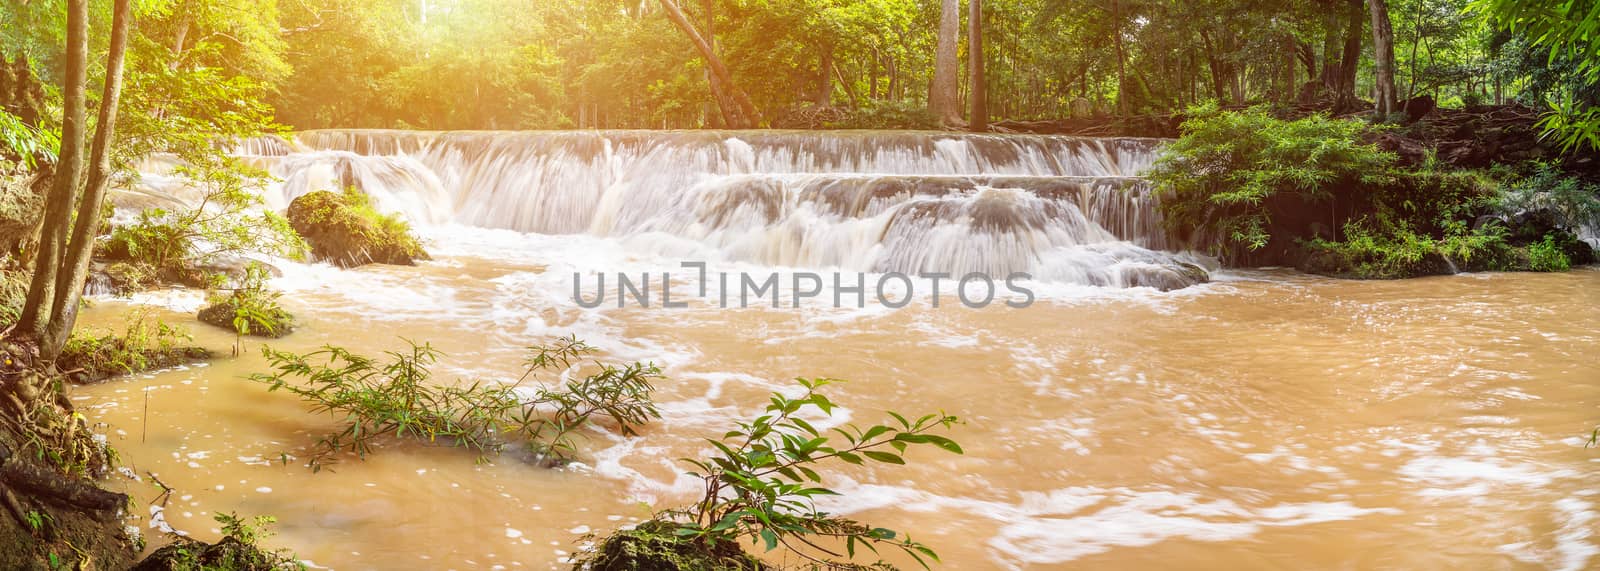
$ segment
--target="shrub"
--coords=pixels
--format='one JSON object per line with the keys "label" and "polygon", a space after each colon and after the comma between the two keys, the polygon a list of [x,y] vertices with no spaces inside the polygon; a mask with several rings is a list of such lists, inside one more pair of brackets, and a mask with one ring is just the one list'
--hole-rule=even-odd
{"label": "shrub", "polygon": [[313,192],[296,198],[289,207],[287,215],[292,228],[309,242],[313,256],[343,267],[355,267],[371,262],[384,264],[413,265],[415,260],[427,260],[428,256],[411,232],[408,224],[401,217],[379,213],[367,195],[352,187],[341,194],[325,191]]}
{"label": "shrub", "polygon": [[192,339],[185,330],[151,317],[146,309],[141,308],[129,312],[124,318],[125,328],[120,335],[108,332],[97,334],[82,331],[76,332],[69,338],[56,362],[57,368],[79,382],[92,382],[118,375],[129,374],[209,358],[209,352],[200,348],[182,345]]}
{"label": "shrub", "polygon": [[286,549],[267,551],[260,546],[260,542],[272,536],[269,527],[277,522],[272,516],[258,516],[248,519],[242,518],[233,513],[217,513],[214,518],[221,526],[223,538],[215,544],[208,545],[184,536],[176,536],[173,543],[158,550],[129,571],[277,571],[302,570],[308,568]]}
{"label": "shrub", "polygon": [[841,118],[835,121],[825,121],[822,126],[831,129],[893,129],[936,130],[942,127],[940,121],[927,109],[926,105],[910,101],[873,101],[858,109],[850,110]]}
{"label": "shrub", "polygon": [[1344,241],[1316,239],[1305,244],[1312,255],[1307,269],[1324,274],[1366,279],[1391,279],[1450,273],[1454,270],[1505,269],[1505,261],[1508,251],[1503,228],[1495,224],[1470,230],[1464,225],[1452,225],[1443,238],[1437,239],[1415,230],[1407,221],[1380,214],[1374,217],[1354,220],[1344,225]]}
{"label": "shrub", "polygon": [[189,272],[222,256],[254,252],[296,258],[303,256],[305,246],[283,217],[267,211],[255,212],[262,202],[255,189],[268,175],[229,157],[215,157],[210,161],[177,168],[177,174],[187,179],[199,194],[194,206],[170,210],[157,208],[141,211],[133,224],[115,227],[101,246],[100,257],[141,265],[147,275],[169,277]]}
{"label": "shrub", "polygon": [[24,166],[29,169],[36,168],[40,161],[53,164],[56,160],[55,154],[59,146],[59,134],[54,131],[32,127],[16,116],[4,110],[0,110],[0,156],[14,157]]}
{"label": "shrub", "polygon": [[1566,175],[1557,167],[1548,163],[1538,162],[1531,165],[1531,171],[1525,176],[1514,178],[1506,183],[1493,205],[1500,214],[1510,217],[1529,212],[1548,212],[1554,215],[1554,221],[1561,229],[1571,232],[1576,232],[1585,227],[1600,228],[1600,184],[1587,183],[1573,176]]}
{"label": "shrub", "polygon": [[1218,111],[1214,104],[1189,110],[1181,138],[1167,145],[1148,174],[1161,196],[1161,210],[1170,229],[1193,229],[1225,254],[1241,247],[1252,251],[1266,246],[1271,237],[1269,230],[1274,214],[1295,203],[1306,204],[1329,200],[1333,195],[1330,189],[1383,182],[1396,157],[1360,140],[1368,125],[1360,121],[1331,119],[1321,115],[1290,121],[1274,118],[1262,106],[1242,111]]}
{"label": "shrub", "polygon": [[[441,354],[430,346],[411,343],[409,352],[389,352],[382,362],[332,346],[305,355],[262,349],[276,372],[252,375],[251,379],[294,394],[311,404],[312,410],[342,417],[345,427],[317,442],[309,465],[318,471],[337,454],[348,450],[364,458],[381,438],[405,437],[469,448],[482,456],[500,452],[509,439],[520,440],[538,462],[562,463],[576,456],[575,431],[597,418],[607,418],[616,423],[624,434],[636,434],[636,428],[660,416],[649,395],[662,373],[652,364],[634,363],[620,367],[594,362],[597,372],[568,381],[558,390],[540,387],[528,394],[519,387],[539,373],[567,371],[596,350],[571,336],[550,345],[531,347],[525,373],[516,383],[502,384],[477,381],[456,386],[430,384],[431,367]],[[292,379],[303,379],[303,384],[292,384]]]}
{"label": "shrub", "polygon": [[1547,272],[1561,272],[1568,271],[1571,266],[1570,259],[1552,236],[1545,236],[1544,240],[1528,245],[1529,267],[1532,271]]}
{"label": "shrub", "polygon": [[[622,531],[602,541],[600,547],[577,562],[576,568],[608,569],[653,568],[648,566],[625,565],[618,558],[643,546],[659,553],[668,530],[676,540],[675,554],[737,561],[726,548],[747,538],[771,551],[782,545],[817,566],[833,569],[862,568],[850,562],[860,546],[878,554],[880,546],[900,549],[926,567],[926,559],[938,560],[935,551],[896,531],[872,526],[817,510],[813,499],[837,493],[824,487],[817,466],[835,460],[858,465],[867,463],[906,464],[902,455],[911,445],[929,445],[959,454],[963,451],[957,443],[929,432],[956,424],[956,417],[933,413],[913,420],[894,412],[887,413],[894,421],[863,428],[850,424],[824,433],[799,415],[812,409],[830,417],[836,405],[818,390],[839,381],[830,379],[798,380],[805,393],[794,399],[775,392],[763,414],[708,442],[717,450],[709,459],[685,460],[695,470],[689,474],[704,481],[704,495],[690,507],[665,512],[634,531]],[[816,541],[843,542],[844,555],[818,545]],[[741,563],[723,568],[750,569]],[[887,567],[881,560],[871,567]]]}

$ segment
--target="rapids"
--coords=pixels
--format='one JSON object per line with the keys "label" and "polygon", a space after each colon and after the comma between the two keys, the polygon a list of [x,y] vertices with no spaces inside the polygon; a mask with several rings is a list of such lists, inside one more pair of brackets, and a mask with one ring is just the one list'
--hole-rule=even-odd
{"label": "rapids", "polygon": [[[303,326],[272,347],[303,352],[331,342],[369,355],[425,340],[447,352],[437,378],[514,379],[526,346],[572,332],[619,360],[655,360],[670,377],[655,393],[665,417],[636,439],[592,429],[580,465],[552,471],[504,457],[481,464],[464,451],[399,442],[316,475],[292,460],[337,420],[309,414],[299,401],[243,379],[266,366],[251,341],[244,356],[77,389],[73,397],[139,475],[152,472],[177,490],[162,511],[146,507],[160,491],[129,482],[147,534],[155,518],[207,539],[217,536],[213,513],[272,514],[281,521],[271,542],[333,569],[557,569],[594,532],[604,531],[692,499],[697,487],[675,460],[710,450],[703,440],[758,412],[770,391],[791,389],[794,376],[849,378],[831,397],[847,409],[835,420],[872,423],[886,410],[917,413],[945,410],[966,420],[951,435],[968,453],[914,452],[908,466],[836,467],[826,474],[843,495],[826,508],[906,532],[940,551],[943,569],[1275,568],[1591,568],[1600,563],[1600,508],[1589,476],[1600,453],[1583,446],[1596,421],[1594,383],[1600,376],[1600,272],[1588,267],[1563,274],[1469,274],[1387,282],[1342,281],[1275,271],[1215,272],[1211,282],[1172,291],[1133,286],[1154,270],[1202,259],[1174,251],[1135,173],[1150,161],[1154,141],[907,134],[404,133],[340,131],[244,142],[239,150],[283,179],[267,196],[278,207],[299,193],[350,184],[416,223],[436,260],[416,267],[336,268],[279,261],[284,301]],[[683,259],[706,259],[715,270],[792,273],[801,269],[1033,271],[1039,301],[1027,309],[932,307],[924,297],[899,310],[878,306],[722,309],[700,301],[685,309],[577,306],[571,298],[573,274],[677,271]],[[154,307],[162,318],[189,324],[199,342],[227,356],[233,335],[192,321],[202,294],[179,290],[97,301],[83,316],[89,326],[115,327],[129,306]],[[157,161],[138,192],[144,197],[182,196]]]}

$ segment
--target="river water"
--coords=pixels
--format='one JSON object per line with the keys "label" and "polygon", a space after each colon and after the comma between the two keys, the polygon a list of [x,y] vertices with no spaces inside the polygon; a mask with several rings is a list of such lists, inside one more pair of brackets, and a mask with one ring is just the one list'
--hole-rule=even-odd
{"label": "river water", "polygon": [[[630,439],[600,428],[585,433],[578,465],[551,470],[504,457],[481,463],[465,451],[397,442],[318,474],[293,461],[337,421],[244,378],[267,367],[251,340],[243,357],[229,358],[232,334],[191,321],[202,295],[181,290],[99,301],[85,314],[90,326],[115,326],[133,305],[191,326],[197,341],[225,355],[207,364],[81,388],[73,396],[145,483],[128,483],[148,527],[159,495],[147,472],[175,489],[158,518],[205,539],[217,536],[214,513],[271,514],[280,520],[272,541],[318,566],[339,569],[550,569],[582,547],[581,539],[692,500],[698,488],[675,459],[707,453],[705,440],[758,413],[768,392],[792,390],[794,376],[848,379],[829,394],[846,409],[836,420],[875,424],[885,411],[954,413],[964,420],[950,434],[967,452],[913,451],[906,466],[834,467],[825,473],[841,497],[825,508],[910,534],[940,552],[944,569],[1265,568],[1585,569],[1600,564],[1596,495],[1589,479],[1600,451],[1583,446],[1600,417],[1593,391],[1600,378],[1600,270],[1561,274],[1473,274],[1388,282],[1341,281],[1281,271],[1218,271],[1200,256],[1173,252],[1134,174],[1151,160],[1154,141],[927,135],[576,134],[417,134],[345,131],[302,134],[296,141],[256,141],[240,150],[285,181],[269,189],[269,204],[328,186],[355,185],[416,224],[436,259],[416,267],[336,268],[280,262],[285,305],[301,319],[302,329],[270,346],[301,352],[332,343],[371,355],[426,340],[448,354],[434,372],[439,379],[513,379],[526,346],[572,333],[603,349],[607,360],[654,360],[668,375],[655,394],[664,418]],[[727,308],[696,299],[687,308],[579,307],[572,298],[574,274],[680,272],[684,260],[707,261],[713,272],[778,273],[785,284],[796,271],[891,272],[1029,272],[1032,306],[973,309],[918,293],[906,308],[831,306],[832,287],[800,306]],[[145,192],[183,195],[153,167]],[[1188,263],[1212,269],[1209,283],[1188,286]],[[677,280],[674,297],[692,299],[697,285]]]}

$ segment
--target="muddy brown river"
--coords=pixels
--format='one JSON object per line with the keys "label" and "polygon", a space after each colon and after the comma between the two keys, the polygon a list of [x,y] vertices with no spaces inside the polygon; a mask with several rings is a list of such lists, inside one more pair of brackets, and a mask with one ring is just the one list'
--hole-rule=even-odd
{"label": "muddy brown river", "polygon": [[[222,355],[206,364],[79,388],[74,397],[143,482],[121,480],[139,504],[138,523],[159,544],[163,524],[214,540],[216,513],[269,514],[280,520],[271,541],[321,569],[562,569],[590,532],[605,532],[693,500],[699,487],[676,459],[708,453],[705,440],[758,413],[771,391],[793,391],[795,376],[848,379],[831,391],[840,422],[877,423],[886,409],[915,414],[944,410],[964,420],[949,433],[967,453],[913,450],[906,466],[829,467],[829,511],[910,533],[943,556],[936,569],[1585,569],[1600,566],[1595,472],[1600,450],[1584,446],[1600,418],[1600,270],[1585,268],[1562,274],[1471,274],[1399,281],[1343,281],[1282,271],[1222,271],[1168,243],[1137,172],[1152,159],[1155,141],[887,133],[423,134],[360,131],[308,133],[293,141],[256,141],[239,150],[283,180],[270,189],[269,208],[320,187],[356,186],[419,228],[436,260],[418,266],[348,269],[276,261],[284,275],[272,281],[302,326],[272,348],[305,352],[331,343],[370,355],[426,340],[446,353],[435,379],[514,380],[528,346],[576,333],[614,361],[654,361],[669,377],[654,393],[664,417],[632,438],[598,427],[582,434],[579,463],[558,470],[414,442],[388,442],[364,461],[351,457],[319,474],[302,465],[309,447],[339,421],[245,377],[267,368],[255,339],[234,359],[232,334],[192,320],[203,294],[184,290],[97,301],[85,316],[91,326],[116,326],[134,306],[190,327],[197,341]],[[729,308],[694,299],[687,308],[581,307],[572,300],[574,275],[682,271],[683,260],[706,260],[716,272],[797,272],[1028,272],[1032,306],[971,308],[918,294],[906,308],[815,302],[801,306]],[[148,164],[142,193],[182,198],[181,184]],[[150,473],[175,490],[162,506]],[[1184,287],[1200,267],[1212,268],[1209,283]],[[692,299],[694,284],[678,282],[673,295]]]}

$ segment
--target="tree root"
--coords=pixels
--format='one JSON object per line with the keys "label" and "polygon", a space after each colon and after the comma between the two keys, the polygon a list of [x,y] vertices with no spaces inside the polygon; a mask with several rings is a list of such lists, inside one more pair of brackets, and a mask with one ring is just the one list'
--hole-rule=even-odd
{"label": "tree root", "polygon": [[125,494],[109,492],[83,480],[58,473],[18,459],[8,447],[0,442],[0,484],[10,489],[26,492],[42,500],[65,508],[114,513],[127,505],[128,498]]}

